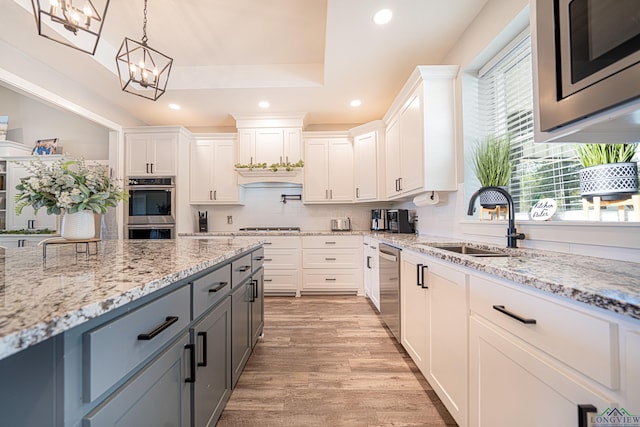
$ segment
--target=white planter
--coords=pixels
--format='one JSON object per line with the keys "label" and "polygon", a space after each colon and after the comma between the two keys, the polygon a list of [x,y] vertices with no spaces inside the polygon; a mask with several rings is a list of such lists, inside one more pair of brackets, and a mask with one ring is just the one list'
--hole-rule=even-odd
{"label": "white planter", "polygon": [[582,197],[591,199],[595,196],[600,196],[604,200],[622,200],[638,192],[638,174],[637,165],[635,162],[615,163],[599,165],[580,169],[580,184]]}
{"label": "white planter", "polygon": [[95,235],[95,230],[94,213],[88,210],[84,210],[76,213],[63,213],[61,221],[61,237],[66,239],[75,240],[92,239]]}

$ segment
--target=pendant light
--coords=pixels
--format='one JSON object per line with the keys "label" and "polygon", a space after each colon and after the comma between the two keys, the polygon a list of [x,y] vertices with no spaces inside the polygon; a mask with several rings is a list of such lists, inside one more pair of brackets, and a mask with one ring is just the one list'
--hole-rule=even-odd
{"label": "pendant light", "polygon": [[100,37],[110,0],[32,0],[34,14],[39,35],[46,38],[89,54],[94,54]]}
{"label": "pendant light", "polygon": [[165,92],[173,60],[173,59],[152,48],[147,45],[148,38],[146,33],[147,19],[147,0],[144,0],[143,36],[140,43],[125,36],[116,58],[120,82],[123,91],[155,101]]}

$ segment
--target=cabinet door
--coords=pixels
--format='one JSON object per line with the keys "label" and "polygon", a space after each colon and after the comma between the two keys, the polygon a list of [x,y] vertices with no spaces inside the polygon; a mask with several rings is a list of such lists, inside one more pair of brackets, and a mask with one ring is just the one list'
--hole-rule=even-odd
{"label": "cabinet door", "polygon": [[359,136],[354,139],[354,172],[355,202],[373,201],[377,199],[377,143],[376,132],[372,132]]}
{"label": "cabinet door", "polygon": [[255,150],[255,141],[256,131],[253,129],[240,129],[238,132],[238,163],[243,164],[251,164],[256,163]]}
{"label": "cabinet door", "polygon": [[196,344],[197,364],[197,374],[193,389],[193,409],[195,426],[214,426],[219,418],[230,396],[232,388],[231,381],[231,298],[227,296],[193,328],[193,338]]}
{"label": "cabinet door", "polygon": [[304,194],[305,202],[324,202],[328,200],[329,185],[328,182],[328,149],[329,145],[327,140],[318,140],[316,141],[307,141],[305,149],[305,157],[306,159],[304,171]]}
{"label": "cabinet door", "polygon": [[402,344],[423,374],[426,378],[428,362],[428,330],[429,290],[421,285],[424,283],[423,277],[426,260],[422,257],[404,250],[401,257],[401,311],[401,338]]}
{"label": "cabinet door", "polygon": [[82,425],[88,427],[117,427],[161,426],[190,427],[191,423],[190,394],[190,383],[184,381],[195,373],[189,371],[190,365],[189,360],[196,355],[188,348],[189,340],[189,335],[184,333],[184,336],[162,353],[137,375],[128,382],[112,396],[85,417]]}
{"label": "cabinet door", "polygon": [[239,191],[236,172],[234,168],[235,162],[235,148],[233,140],[221,140],[215,142],[214,146],[213,179],[213,200],[216,202],[226,203],[239,201]]}
{"label": "cabinet door", "polygon": [[253,291],[250,278],[236,287],[235,283],[231,296],[232,312],[232,386],[235,386],[250,355],[252,346],[251,325],[251,301],[253,298]]}
{"label": "cabinet door", "polygon": [[264,322],[264,269],[260,269],[255,273],[253,274],[252,279],[253,284],[252,287],[253,296],[251,300],[251,318],[252,348],[256,343],[263,332]]}
{"label": "cabinet door", "polygon": [[152,165],[150,171],[152,175],[160,175],[171,176],[176,175],[176,162],[177,136],[172,134],[168,135],[157,134],[152,137],[152,145],[153,157],[151,161]]}
{"label": "cabinet door", "polygon": [[400,193],[399,186],[399,180],[401,175],[400,156],[400,134],[398,121],[394,120],[387,128],[385,139],[385,158],[386,176],[385,180],[386,184],[386,193],[388,197],[392,197]]}
{"label": "cabinet door", "polygon": [[284,150],[285,162],[296,163],[303,159],[303,153],[302,140],[301,129],[297,128],[288,128],[284,130]]}
{"label": "cabinet door", "polygon": [[283,129],[256,129],[255,144],[255,155],[257,163],[266,163],[267,165],[278,164],[282,163],[284,160],[284,142]]}
{"label": "cabinet door", "polygon": [[191,143],[190,162],[190,203],[207,203],[211,202],[213,198],[212,191],[213,191],[212,176],[214,172],[213,162],[214,156],[214,142],[207,140],[196,140]]}
{"label": "cabinet door", "polygon": [[152,163],[152,156],[151,137],[148,135],[139,135],[134,134],[125,136],[126,166],[126,176],[145,176],[150,174],[150,163]]}
{"label": "cabinet door", "polygon": [[400,152],[401,180],[400,187],[402,193],[409,192],[424,187],[424,132],[423,128],[424,124],[422,109],[421,98],[419,94],[415,94],[406,108],[402,112],[399,119],[400,133]]}
{"label": "cabinet door", "polygon": [[460,426],[466,425],[467,405],[467,368],[468,364],[467,337],[468,306],[466,298],[467,290],[466,277],[464,273],[444,266],[439,263],[429,262],[428,269],[425,273],[425,285],[429,287],[429,323],[428,344],[429,350],[427,379],[451,414]]}
{"label": "cabinet door", "polygon": [[329,191],[329,200],[332,202],[352,202],[354,189],[353,184],[353,147],[351,141],[346,140],[335,140],[330,142],[328,163]]}
{"label": "cabinet door", "polygon": [[605,409],[619,406],[616,401],[590,389],[571,374],[555,364],[553,360],[527,346],[516,338],[504,335],[479,317],[470,316],[470,388],[469,425],[476,427],[511,427],[515,425],[526,427],[537,427],[541,426],[554,427],[581,426],[578,421],[578,404],[587,404],[594,405],[599,413]]}
{"label": "cabinet door", "polygon": [[372,258],[371,263],[372,267],[371,272],[371,281],[370,298],[376,308],[380,311],[380,276],[379,278],[380,271],[379,266],[378,241],[372,239],[369,246]]}

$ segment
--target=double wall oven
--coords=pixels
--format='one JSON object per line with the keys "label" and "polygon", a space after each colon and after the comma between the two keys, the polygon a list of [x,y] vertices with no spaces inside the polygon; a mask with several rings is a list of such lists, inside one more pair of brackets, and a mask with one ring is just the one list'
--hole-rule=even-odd
{"label": "double wall oven", "polygon": [[125,205],[125,232],[127,239],[171,239],[175,237],[175,185],[173,177],[134,178],[130,177],[128,181],[127,190],[130,195],[130,199]]}

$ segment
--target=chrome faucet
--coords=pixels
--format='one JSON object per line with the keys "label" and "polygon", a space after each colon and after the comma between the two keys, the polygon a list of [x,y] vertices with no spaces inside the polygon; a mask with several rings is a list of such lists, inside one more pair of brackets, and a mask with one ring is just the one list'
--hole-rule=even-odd
{"label": "chrome faucet", "polygon": [[513,199],[509,192],[500,187],[492,186],[488,186],[486,187],[482,187],[471,196],[469,203],[467,215],[472,216],[475,210],[475,201],[479,195],[486,191],[490,190],[498,192],[505,196],[507,200],[509,209],[508,216],[508,221],[507,238],[507,248],[517,248],[517,240],[524,240],[526,236],[522,233],[517,233],[515,225],[515,212]]}

